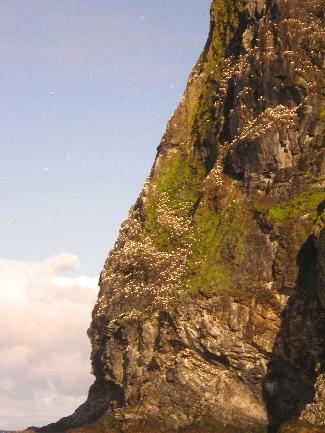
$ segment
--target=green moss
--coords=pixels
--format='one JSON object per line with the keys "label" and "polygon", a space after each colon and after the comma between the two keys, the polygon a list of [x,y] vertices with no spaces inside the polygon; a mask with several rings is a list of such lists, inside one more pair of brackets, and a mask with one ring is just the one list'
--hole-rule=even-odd
{"label": "green moss", "polygon": [[164,161],[155,178],[158,193],[163,193],[167,194],[171,207],[179,214],[184,214],[184,205],[189,210],[196,201],[199,195],[200,187],[206,173],[204,166],[198,162],[193,150],[185,149],[178,149],[175,154],[168,158]]}
{"label": "green moss", "polygon": [[247,245],[246,238],[249,232],[249,224],[245,212],[234,201],[236,190],[229,197],[228,201],[222,210],[218,211],[212,208],[208,200],[202,202],[194,218],[194,239],[192,245],[192,254],[188,264],[188,269],[184,281],[185,288],[191,292],[203,291],[216,293],[232,291],[236,285],[234,283],[234,268],[244,262]]}
{"label": "green moss", "polygon": [[325,122],[325,109],[324,109],[320,112],[319,117],[319,119],[324,122]]}
{"label": "green moss", "polygon": [[[215,112],[214,105],[216,98],[218,86],[221,79],[220,68],[220,62],[225,56],[226,51],[233,38],[238,25],[238,14],[242,7],[243,0],[215,0],[212,5],[212,12],[214,28],[207,45],[196,67],[196,73],[199,78],[190,84],[188,91],[191,97],[187,102],[187,117],[189,129],[189,135],[187,143],[179,146],[173,155],[169,155],[156,172],[154,180],[156,184],[158,193],[167,193],[170,198],[170,207],[178,214],[184,212],[184,204],[189,210],[198,199],[201,183],[206,173],[205,170],[204,161],[200,161],[200,156],[197,150],[199,143],[212,145],[216,135],[213,130],[213,124],[215,120]],[[155,207],[151,200],[146,211],[152,216],[151,221],[154,220]]]}
{"label": "green moss", "polygon": [[299,255],[304,245],[310,241],[310,236],[312,232],[313,224],[316,220],[315,231],[317,231],[317,225],[321,223],[321,216],[318,217],[319,209],[321,204],[325,199],[325,191],[318,189],[313,189],[300,193],[288,200],[282,201],[276,205],[265,202],[255,203],[253,208],[263,216],[267,223],[278,229],[284,235],[287,240],[285,247],[279,246],[274,263],[275,268],[278,274],[283,276],[283,282],[284,286],[291,287],[299,277],[299,285],[303,288],[307,302],[316,299],[317,295],[317,270],[316,257],[312,248],[311,248],[308,259],[299,269],[292,257]]}
{"label": "green moss", "polygon": [[151,196],[148,200],[144,208],[145,224],[144,228],[147,234],[152,238],[156,245],[159,249],[164,251],[171,252],[176,246],[171,233],[171,229],[169,226],[160,224],[158,221],[158,205],[155,197]]}
{"label": "green moss", "polygon": [[198,107],[191,125],[192,129],[192,140],[196,145],[200,144],[204,146],[206,143],[210,143],[214,141],[214,129],[215,113],[214,104],[216,100],[216,96],[215,89],[219,83],[210,78],[206,85],[206,91],[201,95]]}
{"label": "green moss", "polygon": [[215,0],[212,4],[212,15],[214,19],[215,29],[214,34],[215,36],[213,40],[212,45],[214,51],[219,57],[223,57],[225,54],[225,50],[228,46],[232,39],[238,25],[238,13],[242,8],[242,1],[226,0]]}
{"label": "green moss", "polygon": [[238,2],[230,0],[213,1],[212,12],[215,28],[213,32],[213,37],[209,42],[197,65],[197,73],[199,77],[190,87],[189,93],[194,101],[187,101],[187,116],[189,131],[188,141],[180,146],[162,162],[160,167],[156,169],[153,180],[157,189],[149,194],[143,210],[146,231],[152,237],[159,248],[170,252],[177,244],[177,240],[173,239],[170,228],[159,223],[158,218],[159,201],[162,197],[167,203],[168,208],[178,217],[188,217],[192,212],[201,195],[202,183],[206,173],[206,167],[204,159],[205,152],[200,153],[200,148],[217,146],[218,133],[215,129],[215,111],[214,104],[216,100],[216,90],[221,79],[220,64],[233,37],[238,24]]}
{"label": "green moss", "polygon": [[211,14],[212,13],[213,28],[207,45],[200,59],[196,68],[198,74],[201,78],[194,84],[198,89],[196,103],[191,105],[191,109],[188,114],[189,126],[191,133],[191,140],[194,145],[203,144],[212,140],[217,137],[218,133],[214,130],[213,123],[215,119],[215,113],[214,104],[216,100],[217,90],[222,79],[222,75],[220,66],[223,59],[225,59],[227,50],[233,39],[238,27],[239,20],[238,15],[243,8],[243,0],[215,0],[212,4]]}
{"label": "green moss", "polygon": [[173,232],[173,227],[167,224],[162,224],[159,218],[159,212],[169,213],[173,218],[183,218],[185,223],[199,198],[201,187],[206,171],[203,165],[199,163],[192,152],[180,149],[174,154],[162,161],[161,166],[157,171],[153,180],[155,184],[155,189],[150,192],[147,199],[143,210],[144,218],[144,227],[147,234],[150,235],[159,249],[170,252],[180,244],[183,240]]}
{"label": "green moss", "polygon": [[153,180],[157,190],[149,192],[143,211],[145,229],[159,248],[165,251],[170,251],[176,247],[178,240],[173,237],[170,226],[161,224],[158,217],[159,207],[159,202],[162,198],[170,210],[177,217],[189,217],[199,199],[203,180],[206,174],[205,158],[206,152],[201,152],[202,147],[210,147],[217,146],[218,133],[215,129],[215,111],[214,104],[216,100],[216,94],[221,78],[220,63],[225,56],[226,51],[234,36],[238,25],[238,14],[242,7],[243,2],[236,0],[215,0],[212,5],[212,13],[214,29],[203,53],[196,67],[196,80],[189,85],[186,106],[186,116],[189,134],[187,142],[179,145],[174,154],[169,155],[156,170]]}
{"label": "green moss", "polygon": [[319,205],[325,198],[325,191],[315,190],[303,192],[294,197],[290,200],[281,202],[281,203],[275,206],[271,206],[266,203],[255,203],[254,208],[259,212],[265,214],[267,220],[274,225],[281,225],[288,220],[294,220],[305,215],[314,220],[317,218],[317,209]]}
{"label": "green moss", "polygon": [[[190,85],[184,111],[180,116],[181,120],[187,122],[186,128],[187,141],[167,151],[165,157],[161,157],[153,175],[151,188],[148,193],[142,210],[145,233],[150,236],[159,250],[172,252],[185,241],[181,235],[177,236],[167,218],[161,218],[162,213],[178,218],[184,218],[185,223],[191,227],[192,238],[186,240],[190,247],[191,253],[183,283],[184,288],[192,292],[200,290],[215,292],[228,292],[238,286],[234,280],[238,268],[245,274],[249,237],[252,232],[252,220],[248,209],[243,209],[234,202],[237,192],[230,193],[228,201],[221,209],[216,209],[218,197],[208,197],[202,190],[203,181],[206,175],[206,163],[204,159],[212,148],[220,159],[220,152],[212,146],[218,147],[219,133],[216,126],[215,113],[216,90],[221,80],[220,65],[233,38],[238,27],[238,14],[243,11],[246,5],[246,0],[214,0],[212,6],[212,15],[215,28],[196,68],[196,78]],[[295,220],[307,214],[312,218],[316,218],[318,205],[325,197],[325,192],[317,190],[302,193],[285,202],[270,204],[264,202],[254,204],[255,210],[264,215],[266,220],[274,226],[280,226],[289,220]],[[325,111],[320,113],[321,120],[325,119]]]}

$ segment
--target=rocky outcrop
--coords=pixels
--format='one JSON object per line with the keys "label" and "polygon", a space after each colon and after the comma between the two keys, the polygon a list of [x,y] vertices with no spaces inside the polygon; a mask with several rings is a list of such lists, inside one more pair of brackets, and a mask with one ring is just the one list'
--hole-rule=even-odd
{"label": "rocky outcrop", "polygon": [[314,401],[306,406],[302,413],[300,417],[301,420],[313,425],[325,426],[325,378],[324,374],[320,374],[317,379],[315,386],[315,392]]}
{"label": "rocky outcrop", "polygon": [[211,10],[211,29],[206,46],[190,77],[185,93],[163,136],[152,171],[116,242],[105,263],[100,279],[100,290],[89,332],[92,345],[92,365],[96,381],[90,391],[88,401],[71,416],[41,431],[61,431],[91,423],[85,430],[136,432],[144,431],[247,432],[275,431],[287,421],[299,418],[316,431],[324,425],[325,309],[324,232],[325,130],[325,3],[320,0],[213,0]]}

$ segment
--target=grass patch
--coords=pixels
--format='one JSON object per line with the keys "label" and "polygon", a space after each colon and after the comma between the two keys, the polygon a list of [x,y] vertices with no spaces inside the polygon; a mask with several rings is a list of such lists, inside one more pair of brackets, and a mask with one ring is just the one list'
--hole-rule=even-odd
{"label": "grass patch", "polygon": [[273,225],[278,226],[289,220],[295,220],[305,215],[314,221],[318,215],[318,207],[325,199],[325,191],[315,190],[302,192],[288,201],[284,201],[275,206],[273,205],[268,205],[266,202],[254,203],[254,209],[260,213],[264,214],[267,221]]}
{"label": "grass patch", "polygon": [[193,150],[187,149],[178,149],[176,153],[168,158],[164,161],[156,176],[155,181],[158,194],[159,193],[166,193],[170,202],[170,205],[176,212],[183,211],[184,206],[190,209],[198,198],[201,184],[206,173],[204,166],[198,162]]}
{"label": "grass patch", "polygon": [[232,291],[235,286],[233,278],[234,274],[234,268],[242,263],[245,259],[247,246],[246,239],[250,231],[247,216],[243,210],[233,201],[236,194],[235,190],[229,197],[228,201],[221,211],[217,211],[211,207],[208,200],[204,200],[201,204],[194,218],[194,233],[192,246],[192,253],[187,266],[187,272],[184,280],[184,284],[187,291],[194,292],[201,291],[215,293]]}
{"label": "grass patch", "polygon": [[201,186],[206,172],[204,166],[196,161],[193,154],[178,149],[176,153],[165,160],[153,180],[155,185],[150,192],[148,196],[143,210],[145,231],[153,240],[160,250],[170,252],[183,242],[186,230],[190,223],[191,217],[195,204],[199,200]]}

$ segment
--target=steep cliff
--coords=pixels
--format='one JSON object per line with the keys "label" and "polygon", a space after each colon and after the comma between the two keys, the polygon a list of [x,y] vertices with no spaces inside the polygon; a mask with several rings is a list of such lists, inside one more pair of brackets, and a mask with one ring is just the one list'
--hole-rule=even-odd
{"label": "steep cliff", "polygon": [[319,0],[212,0],[211,29],[205,49],[189,78],[186,90],[163,136],[153,168],[135,205],[122,225],[119,237],[105,263],[100,279],[100,290],[89,332],[92,345],[92,365],[96,381],[90,390],[88,401],[71,416],[41,431],[61,431],[91,423],[85,431],[151,432],[180,430],[197,432],[273,432],[288,421],[303,429],[325,426],[325,191],[325,1]]}

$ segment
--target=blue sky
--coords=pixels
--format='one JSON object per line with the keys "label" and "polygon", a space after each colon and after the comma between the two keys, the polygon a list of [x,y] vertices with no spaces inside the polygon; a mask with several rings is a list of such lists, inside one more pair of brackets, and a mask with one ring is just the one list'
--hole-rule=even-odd
{"label": "blue sky", "polygon": [[172,114],[185,87],[187,77],[203,47],[208,33],[210,0],[0,0],[0,189],[1,201],[0,224],[0,351],[0,429],[14,429],[30,425],[43,425],[70,413],[84,400],[91,382],[89,357],[90,349],[86,333],[90,320],[90,313],[97,295],[97,277],[107,254],[116,238],[120,224],[136,199],[153,162],[158,145],[168,119]]}

